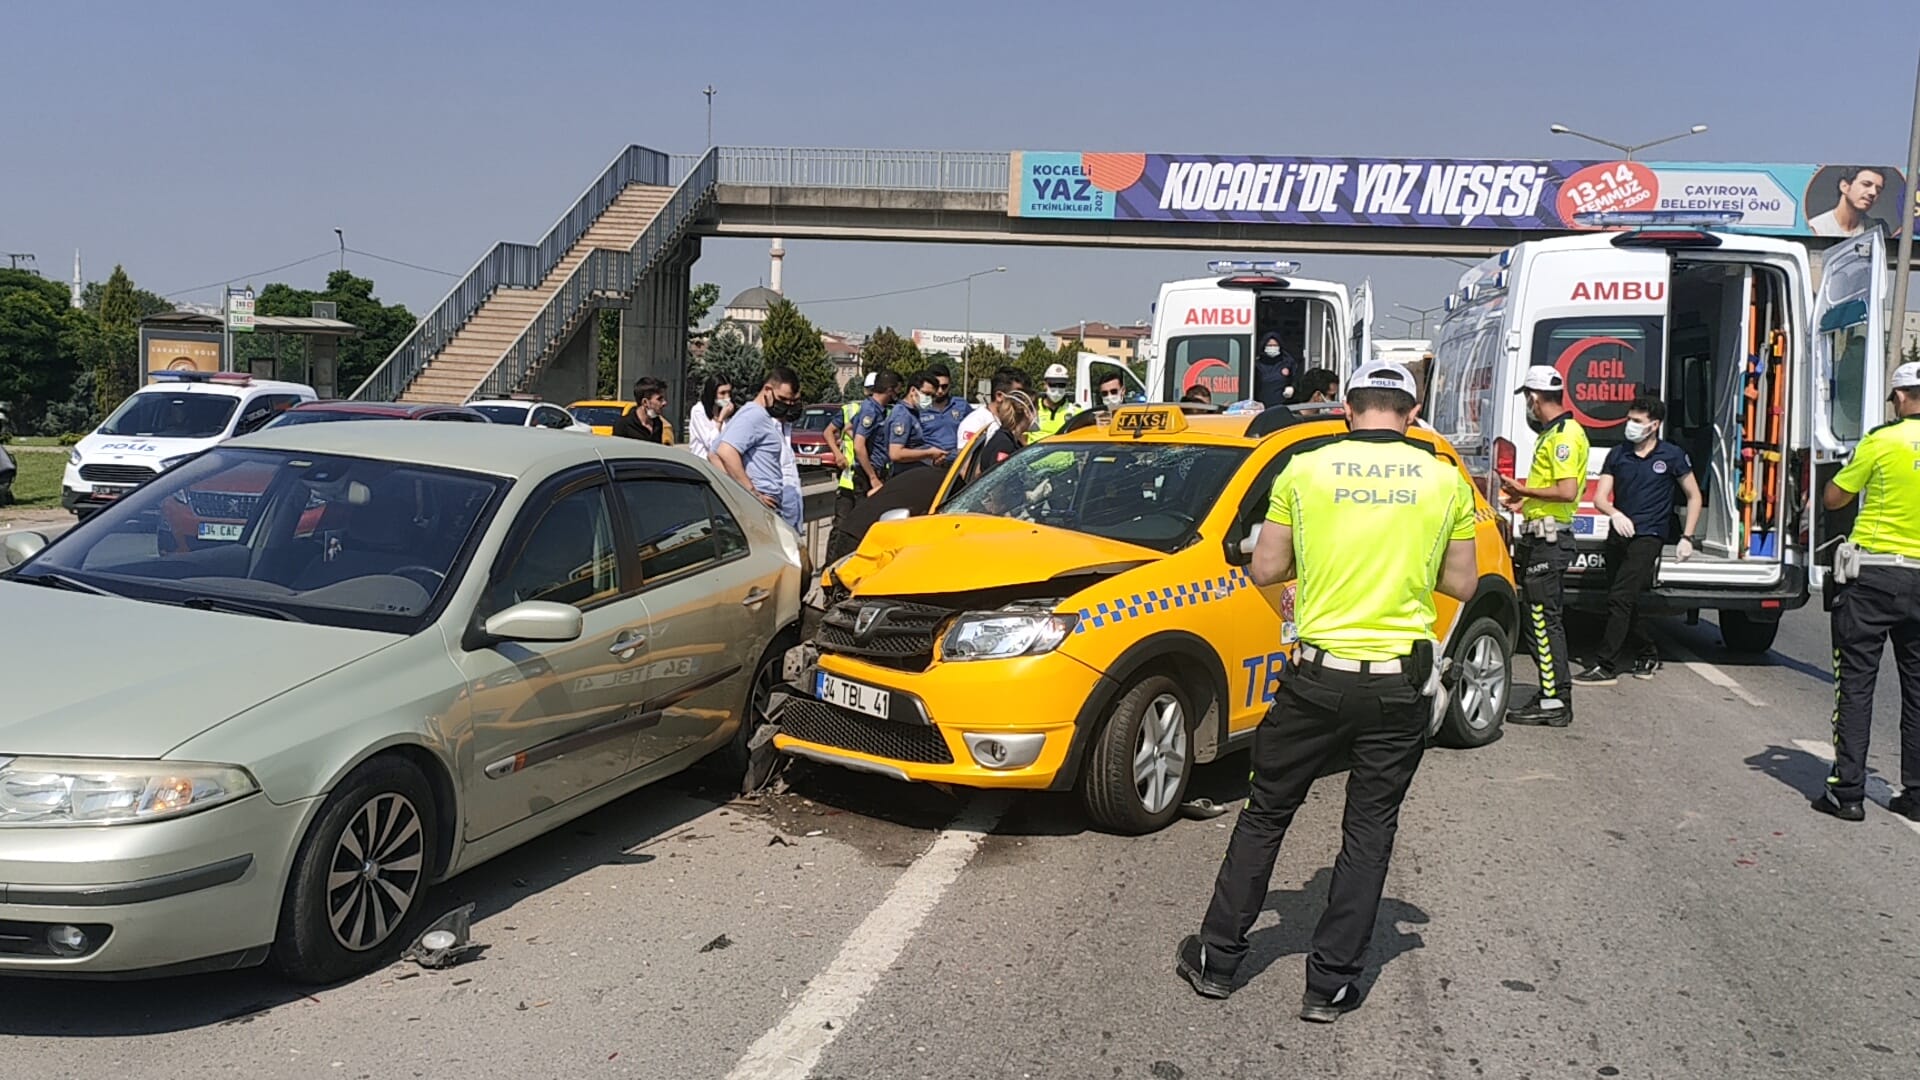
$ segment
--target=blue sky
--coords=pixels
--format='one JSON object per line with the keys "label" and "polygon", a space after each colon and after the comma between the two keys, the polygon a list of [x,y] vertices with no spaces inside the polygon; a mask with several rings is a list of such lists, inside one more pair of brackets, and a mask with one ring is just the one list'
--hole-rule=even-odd
{"label": "blue sky", "polygon": [[[496,240],[535,241],[623,144],[690,153],[705,145],[703,86],[715,85],[715,141],[729,145],[1510,157],[1588,156],[1594,148],[1546,132],[1553,121],[1630,143],[1706,122],[1710,132],[1670,148],[1676,160],[1904,161],[1920,29],[1920,3],[1902,0],[1826,5],[1778,0],[1548,3],[1299,2],[915,3],[443,3],[400,4],[46,3],[11,7],[0,62],[13,89],[0,140],[0,248],[37,253],[41,272],[65,281],[77,245],[94,280],[120,261],[142,286],[169,293],[332,249],[337,225],[353,248],[461,273]],[[788,242],[785,291],[798,300],[856,295],[939,281],[1003,263],[1010,271],[975,283],[973,326],[1023,335],[1088,319],[1144,319],[1158,281],[1201,273],[1206,254]],[[1459,269],[1435,260],[1308,257],[1307,276],[1374,280],[1384,302],[1433,306]],[[959,327],[966,294],[959,288],[809,309],[823,328]],[[766,277],[765,241],[709,241],[694,274],[731,294]],[[421,314],[454,279],[348,255],[348,265]],[[258,279],[316,286],[336,263],[331,257]]]}

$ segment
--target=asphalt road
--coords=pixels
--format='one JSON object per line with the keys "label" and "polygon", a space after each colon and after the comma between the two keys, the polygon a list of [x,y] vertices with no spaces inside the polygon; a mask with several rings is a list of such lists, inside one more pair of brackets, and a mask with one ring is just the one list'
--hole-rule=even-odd
{"label": "asphalt road", "polygon": [[[1832,699],[1824,618],[1816,608],[1791,615],[1774,656],[1752,664],[1724,656],[1712,624],[1663,626],[1669,662],[1655,680],[1581,692],[1571,729],[1515,729],[1487,750],[1429,754],[1410,796],[1375,943],[1367,1004],[1332,1028],[1295,1021],[1307,946],[1337,844],[1341,778],[1328,777],[1298,818],[1281,860],[1242,987],[1228,1003],[1199,1000],[1170,970],[1174,942],[1196,925],[1233,818],[1183,822],[1152,838],[1122,839],[1088,832],[1066,797],[968,798],[820,768],[796,775],[791,793],[743,803],[687,779],[631,797],[450,884],[439,906],[476,901],[481,959],[445,973],[395,967],[309,996],[257,973],[133,984],[0,983],[0,1056],[7,1076],[492,1077],[1278,1077],[1916,1077],[1920,1065],[1920,830],[1877,808],[1855,826],[1811,814],[1805,796],[1819,789]],[[1883,679],[1875,763],[1898,773],[1891,672]],[[1233,798],[1244,758],[1202,771],[1202,794]]]}

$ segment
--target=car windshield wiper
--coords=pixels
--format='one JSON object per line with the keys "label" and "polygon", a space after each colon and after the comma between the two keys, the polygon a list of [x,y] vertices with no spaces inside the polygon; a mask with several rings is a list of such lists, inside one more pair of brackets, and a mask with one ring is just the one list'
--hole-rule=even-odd
{"label": "car windshield wiper", "polygon": [[282,621],[304,622],[304,620],[286,611],[265,605],[252,603],[247,601],[207,595],[193,595],[178,601],[180,606],[196,610],[212,611],[248,615]]}
{"label": "car windshield wiper", "polygon": [[83,581],[77,578],[55,572],[40,571],[29,575],[9,574],[6,580],[39,585],[92,595],[113,596],[121,595],[110,590]]}

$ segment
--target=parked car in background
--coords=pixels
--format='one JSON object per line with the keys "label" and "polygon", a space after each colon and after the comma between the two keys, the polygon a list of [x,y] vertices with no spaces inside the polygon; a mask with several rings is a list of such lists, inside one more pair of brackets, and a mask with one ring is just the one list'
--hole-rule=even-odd
{"label": "parked car in background", "polygon": [[[648,783],[715,757],[743,776],[748,736],[764,715],[783,652],[797,640],[803,560],[797,536],[746,491],[700,460],[638,441],[567,440],[465,424],[291,425],[223,444],[153,479],[43,548],[16,532],[0,548],[0,650],[9,670],[0,791],[0,974],[114,976],[273,964],[299,981],[333,982],[389,962],[429,916],[428,887]],[[154,541],[166,507],[265,479],[238,532],[222,543],[169,551]],[[105,626],[124,644],[107,664],[73,646]]]}
{"label": "parked car in background", "polygon": [[832,468],[834,459],[833,452],[825,435],[826,428],[839,417],[841,409],[838,405],[818,404],[807,406],[799,420],[792,424],[791,442],[798,468],[823,467]]}
{"label": "parked car in background", "polygon": [[348,400],[326,400],[297,405],[269,422],[265,428],[273,429],[317,423],[353,420],[412,420],[491,423],[490,419],[477,409],[462,405],[371,402]]}
{"label": "parked car in background", "polygon": [[573,402],[567,408],[576,421],[588,425],[594,435],[611,436],[613,424],[632,406],[631,402],[612,400],[586,400]]}
{"label": "parked car in background", "polygon": [[544,428],[591,435],[593,429],[587,424],[579,421],[566,409],[557,404],[545,402],[529,397],[515,397],[504,399],[480,399],[467,402],[466,406],[484,414],[492,423],[512,426]]}
{"label": "parked car in background", "polygon": [[255,379],[243,373],[153,372],[153,382],[136,390],[95,430],[71,449],[63,478],[62,506],[81,518],[118,499],[164,471],[229,438],[256,431],[292,406],[318,399],[314,390],[306,385]]}

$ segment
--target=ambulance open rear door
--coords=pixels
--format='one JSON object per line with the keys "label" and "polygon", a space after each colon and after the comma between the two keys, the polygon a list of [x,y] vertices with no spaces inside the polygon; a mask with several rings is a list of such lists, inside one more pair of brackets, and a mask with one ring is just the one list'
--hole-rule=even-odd
{"label": "ambulance open rear door", "polygon": [[1825,253],[1821,284],[1813,312],[1813,382],[1811,398],[1811,480],[1805,492],[1807,520],[1811,523],[1811,575],[1814,586],[1821,587],[1832,564],[1833,548],[1851,528],[1857,503],[1830,512],[1823,509],[1822,494],[1826,484],[1852,454],[1863,434],[1882,423],[1885,398],[1885,348],[1887,343],[1885,241],[1876,229],[1833,246]]}

